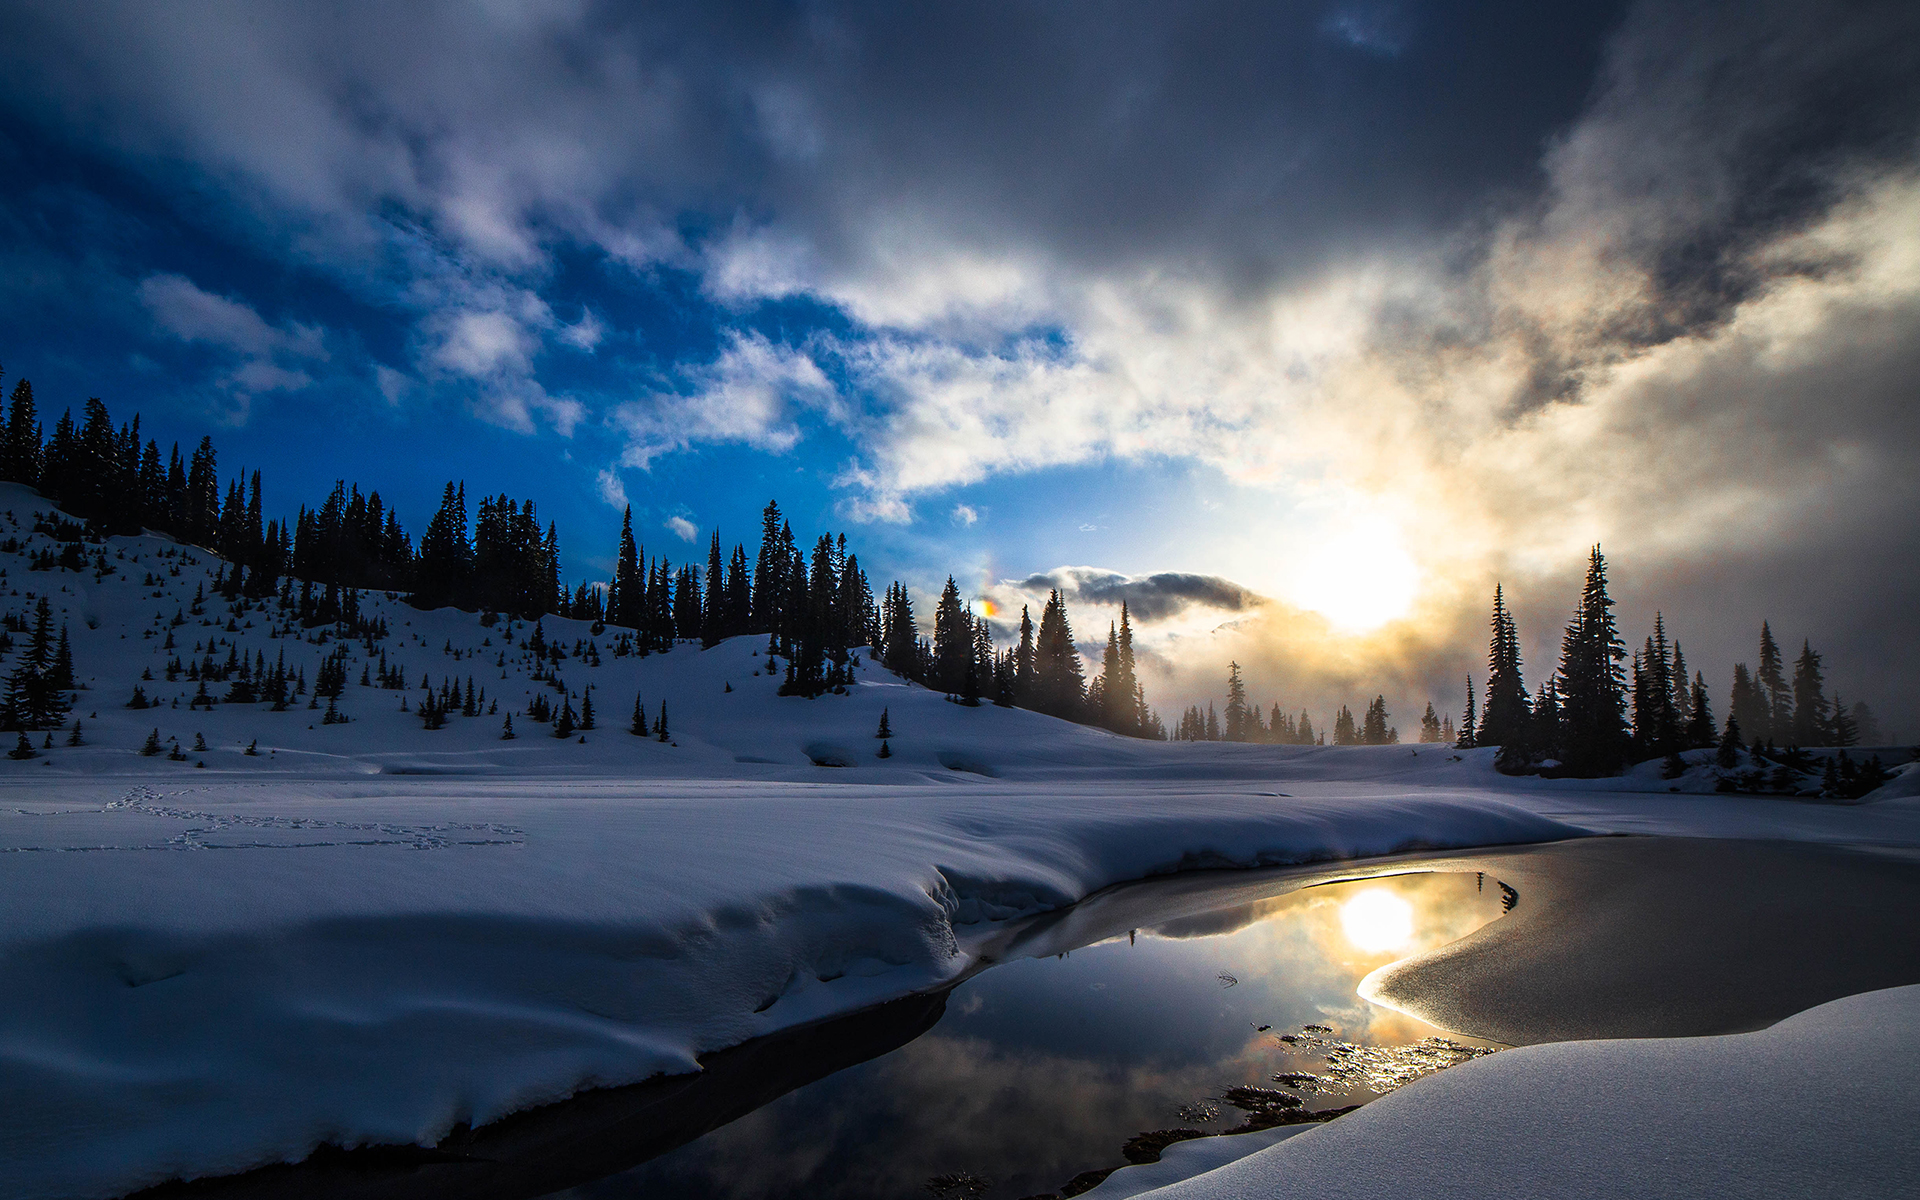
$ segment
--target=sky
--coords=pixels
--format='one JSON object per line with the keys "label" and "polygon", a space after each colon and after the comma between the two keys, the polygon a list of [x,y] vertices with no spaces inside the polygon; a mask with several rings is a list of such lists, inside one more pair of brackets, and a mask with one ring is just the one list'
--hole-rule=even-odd
{"label": "sky", "polygon": [[0,387],[29,377],[44,411],[99,397],[164,442],[214,435],[224,470],[262,468],[270,510],[317,502],[339,477],[382,492],[417,534],[447,481],[533,499],[559,525],[569,580],[605,577],[627,503],[649,552],[698,557],[709,527],[750,546],[766,499],[777,497],[801,537],[843,528],[871,575],[933,594],[947,574],[999,620],[1061,586],[1089,643],[1128,599],[1162,711],[1222,693],[1229,659],[1246,667],[1255,700],[1313,712],[1385,694],[1405,735],[1427,699],[1457,713],[1468,672],[1484,675],[1486,609],[1497,581],[1517,607],[1530,684],[1549,667],[1592,544],[1607,553],[1624,633],[1637,644],[1660,611],[1723,711],[1732,662],[1752,659],[1762,619],[1792,648],[1811,638],[1843,695],[1869,701],[1898,735],[1920,737],[1920,494],[1920,13],[1910,4],[975,3],[967,5],[234,2],[0,1]]}

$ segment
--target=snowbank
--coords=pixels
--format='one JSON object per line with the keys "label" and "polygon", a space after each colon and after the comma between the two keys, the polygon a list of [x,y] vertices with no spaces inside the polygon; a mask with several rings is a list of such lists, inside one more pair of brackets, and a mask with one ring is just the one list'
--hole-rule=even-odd
{"label": "snowbank", "polygon": [[1302,1200],[1540,1198],[1571,1200],[1626,1197],[1903,1197],[1920,1177],[1920,1103],[1912,1084],[1920,1075],[1920,985],[1858,995],[1814,1008],[1763,1031],[1722,1037],[1561,1043],[1507,1051],[1429,1076],[1341,1118],[1225,1166],[1140,1195],[1158,1200]]}
{"label": "snowbank", "polygon": [[0,1101],[0,1190],[11,1197],[108,1196],[176,1175],[216,1174],[306,1154],[319,1143],[435,1142],[458,1122],[479,1123],[589,1087],[696,1069],[696,1055],[767,1032],[947,982],[976,965],[975,950],[1007,918],[1069,903],[1106,885],[1187,866],[1255,865],[1560,838],[1577,832],[1495,800],[1387,795],[1312,800],[1187,787],[907,788],[379,778],[358,783],[231,782],[190,789],[84,783],[11,796],[0,816],[0,906],[10,917],[0,943]]}

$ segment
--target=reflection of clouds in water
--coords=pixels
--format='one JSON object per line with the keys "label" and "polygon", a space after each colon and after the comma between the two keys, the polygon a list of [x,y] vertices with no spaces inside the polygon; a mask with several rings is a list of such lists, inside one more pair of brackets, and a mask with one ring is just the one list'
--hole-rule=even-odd
{"label": "reflection of clouds in water", "polygon": [[790,1095],[674,1154],[674,1181],[698,1181],[720,1197],[804,1194],[819,1197],[921,1194],[921,1184],[931,1175],[965,1170],[1005,1183],[1008,1163],[1026,1163],[1027,1193],[1051,1190],[1090,1165],[1112,1165],[1126,1136],[1176,1122],[1179,1106],[1216,1094],[1221,1085],[1218,1063],[1172,1069],[1125,1067],[1069,1056],[1007,1049],[990,1041],[933,1034],[836,1079],[831,1104],[823,1105],[804,1091]]}
{"label": "reflection of clouds in water", "polygon": [[[1147,932],[1151,939],[1217,939],[1220,956],[1233,962],[1238,978],[1258,992],[1312,1005],[1304,1016],[1283,1018],[1274,1024],[1314,1019],[1315,1012],[1351,1039],[1378,1042],[1412,1041],[1436,1033],[1433,1026],[1363,1001],[1356,992],[1359,980],[1380,965],[1456,941],[1499,915],[1498,892],[1490,880],[1484,890],[1476,889],[1474,875],[1455,873],[1417,873],[1314,887],[1237,907],[1183,919]],[[1366,952],[1349,941],[1341,918],[1343,905],[1360,891],[1387,890],[1411,905],[1414,926],[1411,941],[1390,951]]]}
{"label": "reflection of clouds in water", "polygon": [[[579,1195],[606,1198],[679,1193],[738,1199],[799,1194],[822,1197],[921,1195],[927,1178],[964,1170],[996,1180],[996,1197],[1047,1193],[1087,1167],[1116,1164],[1120,1144],[1136,1132],[1196,1122],[1191,1109],[1235,1085],[1272,1086],[1275,1072],[1327,1073],[1326,1046],[1287,1047],[1279,1037],[1313,1021],[1333,1028],[1332,1039],[1400,1046],[1433,1035],[1433,1027],[1363,1001],[1355,992],[1360,978],[1387,961],[1452,941],[1500,914],[1497,888],[1476,894],[1473,875],[1419,874],[1311,888],[1180,921],[1075,951],[1061,959],[1021,960],[998,965],[957,989],[937,1029],[890,1054],[798,1091],[627,1177],[619,1188],[593,1184]],[[1343,934],[1340,907],[1357,891],[1386,888],[1413,906],[1414,939],[1394,954],[1360,952]],[[1315,1106],[1348,1103],[1335,1089]]]}

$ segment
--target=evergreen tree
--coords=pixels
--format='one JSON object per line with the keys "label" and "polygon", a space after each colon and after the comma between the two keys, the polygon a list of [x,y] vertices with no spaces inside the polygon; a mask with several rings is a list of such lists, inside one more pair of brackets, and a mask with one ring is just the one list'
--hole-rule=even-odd
{"label": "evergreen tree", "polygon": [[950,574],[944,585],[934,614],[934,674],[929,684],[937,690],[951,694],[959,692],[972,657],[972,632],[970,615],[960,600],[956,582]]}
{"label": "evergreen tree", "polygon": [[1224,740],[1242,742],[1249,740],[1248,721],[1249,712],[1245,685],[1237,661],[1230,663],[1224,725]]}
{"label": "evergreen tree", "polygon": [[1383,696],[1378,696],[1369,705],[1363,717],[1361,740],[1363,744],[1372,745],[1392,744],[1398,741],[1397,731],[1388,725],[1389,713],[1386,708]]}
{"label": "evergreen tree", "polygon": [[1764,691],[1753,678],[1745,662],[1736,664],[1729,694],[1729,716],[1742,730],[1753,731],[1756,737],[1770,726],[1770,706]]}
{"label": "evergreen tree", "polygon": [[1439,743],[1442,738],[1441,721],[1430,700],[1422,717],[1420,741],[1424,744]]}
{"label": "evergreen tree", "polygon": [[1689,748],[1709,748],[1717,743],[1716,726],[1711,710],[1707,688],[1703,673],[1697,671],[1689,693],[1689,712],[1683,740]]}
{"label": "evergreen tree", "polygon": [[1830,727],[1831,733],[1830,743],[1837,747],[1850,747],[1860,744],[1859,725],[1837,692],[1833,702],[1833,714]]}
{"label": "evergreen tree", "polygon": [[1626,689],[1621,664],[1626,655],[1617,631],[1606,586],[1605,562],[1599,547],[1593,547],[1581,600],[1563,638],[1559,688],[1564,736],[1563,762],[1571,774],[1588,777],[1616,773],[1626,761],[1630,740],[1624,717]]}
{"label": "evergreen tree", "polygon": [[783,520],[777,502],[770,500],[763,511],[761,541],[752,576],[751,595],[751,632],[780,632],[788,584],[789,557],[784,551],[782,536]]}
{"label": "evergreen tree", "polygon": [[1109,688],[1109,706],[1120,705],[1120,717],[1108,727],[1127,736],[1147,737],[1157,722],[1146,706],[1143,686],[1137,676],[1128,603],[1123,600],[1117,637],[1118,671]]}
{"label": "evergreen tree", "polygon": [[459,488],[450,480],[445,486],[441,503],[421,538],[415,571],[413,603],[417,608],[430,609],[454,603],[463,597],[473,565],[474,551],[468,536],[467,510],[463,483]]}
{"label": "evergreen tree", "polygon": [[1742,751],[1742,743],[1741,728],[1737,719],[1730,715],[1725,724],[1724,732],[1718,743],[1716,758],[1716,765],[1723,770],[1734,770],[1739,764],[1739,756]]}
{"label": "evergreen tree", "polygon": [[883,708],[875,737],[882,740],[889,739],[893,734],[889,719],[889,709]]}
{"label": "evergreen tree", "polygon": [[1824,693],[1824,678],[1822,670],[1822,657],[1811,649],[1810,642],[1803,641],[1803,651],[1796,661],[1792,685],[1793,708],[1790,727],[1792,744],[1800,746],[1817,746],[1831,743],[1831,705]]}
{"label": "evergreen tree", "polygon": [[1360,741],[1353,715],[1347,705],[1342,705],[1336,715],[1334,726],[1334,745],[1355,745]]}
{"label": "evergreen tree", "polygon": [[631,504],[625,506],[614,572],[609,585],[606,608],[607,623],[636,629],[640,626],[640,612],[644,599],[644,588],[640,573],[638,549],[633,535]]}
{"label": "evergreen tree", "polygon": [[699,633],[703,648],[711,648],[719,643],[726,634],[726,594],[720,541],[717,529],[711,535],[706,576],[706,586]]}
{"label": "evergreen tree", "polygon": [[1504,603],[1503,588],[1497,583],[1490,626],[1492,631],[1489,648],[1489,674],[1485,685],[1483,713],[1475,733],[1477,745],[1505,745],[1511,742],[1525,740],[1531,721],[1531,708],[1521,672],[1521,660],[1515,623]]}
{"label": "evergreen tree", "polygon": [[1466,680],[1466,701],[1462,719],[1455,744],[1460,749],[1473,748],[1477,746],[1476,733],[1477,723],[1475,695],[1470,674]]}
{"label": "evergreen tree", "polygon": [[1023,605],[1022,609],[1019,638],[1013,653],[1013,679],[1015,703],[1019,705],[1027,705],[1034,693],[1036,682],[1036,652],[1035,629],[1031,620],[1028,606]]}
{"label": "evergreen tree", "polygon": [[1082,715],[1085,699],[1085,687],[1083,670],[1076,650],[1065,604],[1058,591],[1054,589],[1044,610],[1034,648],[1034,683],[1030,707],[1053,716],[1076,720]]}
{"label": "evergreen tree", "polygon": [[646,713],[641,695],[637,693],[634,704],[630,733],[636,736],[646,737],[650,733]]}
{"label": "evergreen tree", "polygon": [[1758,671],[1756,681],[1767,704],[1767,711],[1763,722],[1758,726],[1742,725],[1750,735],[1768,741],[1786,741],[1792,737],[1793,695],[1785,679],[1783,657],[1771,633],[1769,624],[1763,620],[1761,635]]}
{"label": "evergreen tree", "polygon": [[36,486],[41,483],[41,450],[42,436],[31,385],[26,379],[20,379],[13,388],[4,431],[0,436],[0,479]]}

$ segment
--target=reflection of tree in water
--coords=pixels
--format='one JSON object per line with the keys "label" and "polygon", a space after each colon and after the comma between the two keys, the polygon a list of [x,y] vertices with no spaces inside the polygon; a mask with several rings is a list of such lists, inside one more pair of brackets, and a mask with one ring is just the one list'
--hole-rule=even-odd
{"label": "reflection of tree in water", "polygon": [[1503,914],[1511,912],[1517,905],[1519,901],[1519,894],[1515,889],[1503,882],[1496,881],[1502,897],[1501,904]]}

